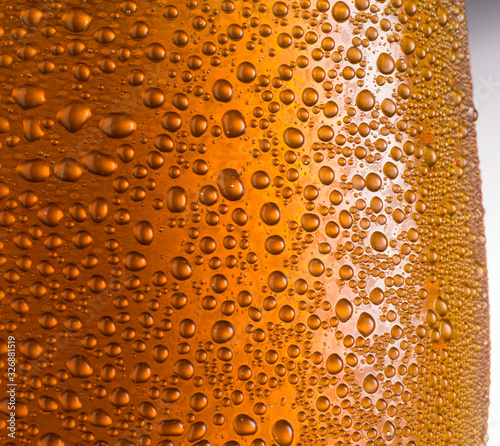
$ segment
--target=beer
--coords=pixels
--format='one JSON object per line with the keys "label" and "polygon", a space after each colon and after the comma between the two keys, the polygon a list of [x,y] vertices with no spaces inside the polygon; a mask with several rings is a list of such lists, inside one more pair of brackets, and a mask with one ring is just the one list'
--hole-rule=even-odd
{"label": "beer", "polygon": [[1,269],[2,443],[8,445],[67,446],[184,446],[401,446],[482,445],[486,442],[489,376],[489,314],[482,199],[474,123],[477,115],[472,99],[464,0],[296,0],[49,1],[2,1],[0,68],[0,183]]}

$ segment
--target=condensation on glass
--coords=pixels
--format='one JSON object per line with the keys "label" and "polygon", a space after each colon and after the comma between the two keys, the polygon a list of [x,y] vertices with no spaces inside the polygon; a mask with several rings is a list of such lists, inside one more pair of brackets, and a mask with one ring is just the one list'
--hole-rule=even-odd
{"label": "condensation on glass", "polygon": [[[1,433],[3,445],[184,446],[393,446],[484,445],[486,440],[489,375],[489,318],[481,185],[476,145],[464,0],[288,0],[49,1],[2,1],[0,60],[0,321],[2,384],[6,383],[7,336],[17,338],[17,440]],[[7,400],[2,400],[0,426],[4,428],[8,415]]]}

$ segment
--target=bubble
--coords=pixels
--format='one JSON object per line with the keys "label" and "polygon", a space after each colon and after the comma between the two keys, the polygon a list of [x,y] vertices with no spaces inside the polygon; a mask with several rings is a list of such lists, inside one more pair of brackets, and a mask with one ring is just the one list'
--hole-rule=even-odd
{"label": "bubble", "polygon": [[434,166],[437,161],[438,157],[436,152],[430,147],[426,146],[424,150],[424,159],[425,163],[429,168]]}
{"label": "bubble", "polygon": [[172,20],[178,17],[179,12],[177,7],[173,5],[169,5],[167,6],[166,6],[163,12],[163,16],[168,19],[171,20]]}
{"label": "bubble", "polygon": [[194,376],[195,370],[192,362],[186,359],[179,359],[174,363],[173,370],[174,374],[180,378],[184,380],[189,380]]}
{"label": "bubble", "polygon": [[232,214],[232,218],[235,223],[240,226],[245,226],[248,221],[248,216],[244,209],[240,208],[236,208],[233,212]]}
{"label": "bubble", "polygon": [[328,185],[332,184],[335,178],[335,174],[333,170],[333,169],[328,166],[322,166],[319,170],[318,175],[321,182],[323,184],[328,186]]}
{"label": "bubble", "polygon": [[215,293],[220,294],[226,291],[228,287],[228,281],[226,277],[224,275],[220,274],[216,274],[210,278],[210,285],[212,289]]}
{"label": "bubble", "polygon": [[107,45],[115,41],[116,39],[116,35],[112,28],[106,27],[102,27],[96,32],[94,36],[96,41],[97,42],[103,45]]}
{"label": "bubble", "polygon": [[130,377],[132,382],[137,383],[141,383],[146,382],[150,379],[152,372],[151,368],[148,363],[143,362],[135,364],[132,370]]}
{"label": "bubble", "polygon": [[[85,63],[81,62],[74,64],[72,71],[74,76],[78,81],[85,82],[89,81],[91,77],[91,72],[90,67]],[[81,116],[79,113],[79,117]]]}
{"label": "bubble", "polygon": [[340,233],[340,229],[339,225],[335,222],[330,222],[326,223],[325,230],[326,235],[331,238],[337,238]]}
{"label": "bubble", "polygon": [[143,417],[149,420],[152,420],[156,418],[158,414],[158,412],[156,408],[152,403],[148,402],[143,402],[139,405],[138,409],[138,413]]}
{"label": "bubble", "polygon": [[416,44],[413,38],[409,36],[404,36],[401,41],[401,49],[404,54],[408,56],[412,54],[415,50],[416,48]]}
{"label": "bubble", "polygon": [[167,403],[174,403],[178,401],[181,397],[181,392],[176,388],[167,388],[162,391],[162,395],[161,397],[162,401],[163,401]]}
{"label": "bubble", "polygon": [[323,109],[323,112],[326,118],[333,118],[337,115],[339,111],[339,107],[336,103],[332,101],[328,101]]}
{"label": "bubble", "polygon": [[393,163],[392,162],[388,162],[384,164],[383,171],[386,176],[390,179],[395,179],[397,178],[399,173],[398,170],[397,166]]}
{"label": "bubble", "polygon": [[172,98],[172,105],[178,109],[179,110],[183,111],[188,109],[189,105],[189,100],[188,96],[183,93],[175,93]]}
{"label": "bubble", "polygon": [[194,442],[204,437],[208,430],[207,425],[203,422],[199,421],[194,423],[190,426],[190,427],[187,434],[187,440],[190,442]]}
{"label": "bubble", "polygon": [[130,37],[135,40],[141,40],[147,37],[149,31],[149,27],[147,23],[143,21],[138,21],[134,23],[130,29],[129,34]]}
{"label": "bubble", "polygon": [[75,100],[69,102],[62,108],[58,111],[57,115],[57,119],[60,124],[69,132],[74,133],[78,131],[89,121],[92,116],[91,109],[84,103],[80,101]]}
{"label": "bubble", "polygon": [[311,259],[308,264],[308,270],[311,275],[315,277],[320,277],[325,271],[325,266],[323,262],[319,259],[315,258],[316,259]]}
{"label": "bubble", "polygon": [[163,363],[168,359],[169,353],[168,349],[166,346],[162,345],[156,345],[153,349],[153,357],[155,361],[159,363]]}
{"label": "bubble", "polygon": [[349,265],[342,265],[339,269],[339,274],[340,278],[344,280],[348,280],[352,278],[354,274],[353,268]]}
{"label": "bubble", "polygon": [[173,33],[172,38],[172,43],[177,46],[179,47],[183,47],[187,45],[189,41],[189,38],[186,32],[182,30],[178,30]]}
{"label": "bubble", "polygon": [[351,213],[344,209],[339,213],[339,222],[341,226],[345,229],[350,229],[352,226],[353,222],[353,218],[351,214]]}
{"label": "bubble", "polygon": [[346,56],[350,63],[355,64],[359,63],[362,59],[363,58],[363,54],[359,48],[354,47],[350,47],[347,51]]}
{"label": "bubble", "polygon": [[99,275],[93,275],[88,279],[87,284],[91,292],[98,294],[104,292],[108,285],[106,280],[103,276]]}
{"label": "bubble", "polygon": [[97,409],[93,411],[92,412],[89,419],[89,420],[91,424],[97,427],[106,427],[112,424],[112,418],[102,409]]}
{"label": "bubble", "polygon": [[454,331],[452,323],[448,320],[443,320],[440,326],[440,333],[443,339],[448,342],[452,340],[453,339]]}

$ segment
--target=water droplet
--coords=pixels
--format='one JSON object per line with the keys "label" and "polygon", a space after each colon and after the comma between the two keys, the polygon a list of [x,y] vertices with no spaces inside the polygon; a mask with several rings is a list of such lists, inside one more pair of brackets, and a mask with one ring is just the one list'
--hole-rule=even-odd
{"label": "water droplet", "polygon": [[359,333],[366,337],[370,336],[376,328],[376,324],[374,318],[369,314],[365,312],[363,312],[360,316],[357,323],[357,329]]}
{"label": "water droplet", "polygon": [[293,443],[294,435],[294,430],[292,424],[286,420],[281,419],[274,424],[272,428],[272,434],[274,439],[279,446],[289,446]]}
{"label": "water droplet", "polygon": [[228,168],[221,171],[218,176],[217,180],[217,184],[222,195],[228,200],[233,201],[237,201],[241,199],[245,193],[245,189],[241,178],[237,171],[233,169]]}
{"label": "water droplet", "polygon": [[373,109],[375,105],[375,97],[371,91],[366,89],[364,90],[363,90],[359,93],[358,94],[356,98],[356,104],[358,108],[362,111],[367,112]]}
{"label": "water droplet", "polygon": [[258,430],[258,425],[256,421],[248,415],[244,414],[238,414],[233,420],[233,428],[236,434],[242,436],[247,436],[256,434]]}
{"label": "water droplet", "polygon": [[62,15],[62,22],[64,27],[70,32],[79,34],[85,32],[89,27],[92,19],[90,15],[84,10],[80,8],[71,8]]}
{"label": "water droplet", "polygon": [[337,1],[334,5],[332,9],[332,15],[336,22],[342,23],[348,20],[350,16],[350,9],[348,5],[344,2],[342,1]]}
{"label": "water droplet", "polygon": [[225,136],[229,138],[236,138],[243,135],[247,132],[247,127],[245,119],[243,115],[240,111],[234,110],[227,110],[222,117],[222,126]]}
{"label": "water droplet", "polygon": [[133,119],[132,116],[127,113],[110,113],[101,119],[99,126],[100,130],[107,136],[111,138],[124,138],[129,136],[133,134],[137,127],[136,123]]}
{"label": "water droplet", "polygon": [[231,340],[235,335],[235,328],[231,322],[224,320],[220,320],[215,323],[212,327],[211,332],[211,336],[215,343],[225,343]]}
{"label": "water droplet", "polygon": [[336,375],[340,373],[343,369],[343,361],[341,357],[337,354],[333,352],[328,358],[326,362],[326,368],[329,373],[333,375]]}
{"label": "water droplet", "polygon": [[46,101],[45,94],[44,90],[40,87],[35,85],[25,84],[17,86],[12,90],[12,97],[17,104],[24,109],[29,109],[37,107],[43,105]]}
{"label": "water droplet", "polygon": [[91,119],[92,115],[90,107],[86,104],[82,102],[77,100],[73,100],[65,104],[65,106],[58,111],[57,115],[57,119],[60,124],[69,132],[74,133],[81,129],[87,122]]}

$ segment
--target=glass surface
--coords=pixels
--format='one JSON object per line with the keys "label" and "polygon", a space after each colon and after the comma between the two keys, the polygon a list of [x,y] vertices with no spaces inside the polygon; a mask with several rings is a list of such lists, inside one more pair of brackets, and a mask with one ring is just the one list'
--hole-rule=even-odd
{"label": "glass surface", "polygon": [[186,446],[428,446],[485,444],[489,401],[489,312],[482,202],[464,1],[403,0],[289,1],[74,1],[58,2],[2,1],[0,67],[0,276],[1,428],[3,445]]}

